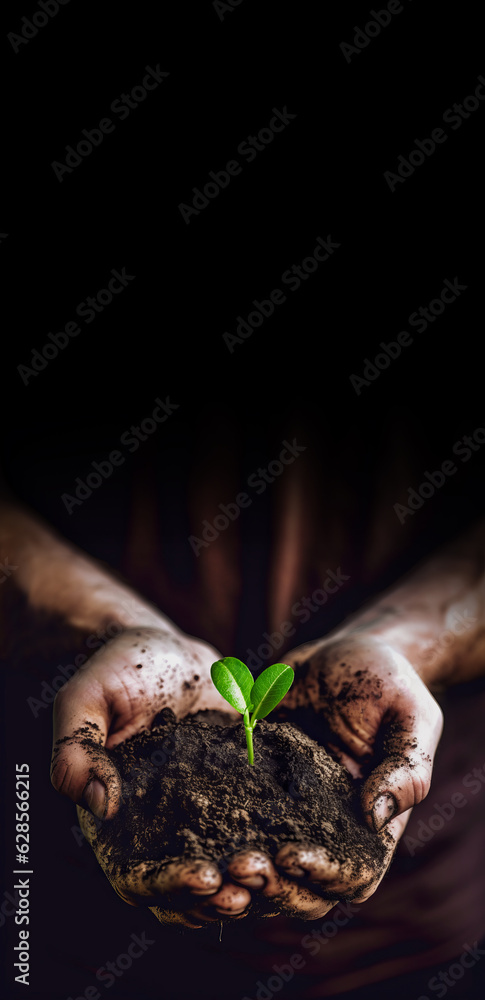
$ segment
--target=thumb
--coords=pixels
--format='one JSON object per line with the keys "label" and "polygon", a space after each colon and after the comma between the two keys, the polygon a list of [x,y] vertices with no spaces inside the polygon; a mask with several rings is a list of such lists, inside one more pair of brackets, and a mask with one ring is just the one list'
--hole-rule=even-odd
{"label": "thumb", "polygon": [[422,696],[418,701],[408,695],[401,695],[399,707],[395,712],[383,735],[383,758],[364,784],[362,791],[362,803],[366,820],[371,828],[379,833],[389,822],[423,800],[429,792],[435,753],[442,731],[443,719],[441,709],[428,691],[423,687]]}
{"label": "thumb", "polygon": [[53,748],[51,764],[51,781],[56,790],[101,819],[111,819],[118,809],[122,792],[120,775],[106,752],[105,745],[111,719],[110,709],[102,687],[86,675],[77,675],[57,693],[54,705],[53,734]]}

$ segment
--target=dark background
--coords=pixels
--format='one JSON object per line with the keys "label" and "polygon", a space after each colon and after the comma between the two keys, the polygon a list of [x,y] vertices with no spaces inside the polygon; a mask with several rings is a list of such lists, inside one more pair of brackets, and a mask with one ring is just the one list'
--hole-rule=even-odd
{"label": "dark background", "polygon": [[[479,10],[471,4],[409,3],[348,65],[339,47],[369,20],[370,4],[298,5],[245,0],[220,20],[210,1],[164,7],[71,1],[16,54],[6,37],[38,8],[34,3],[2,5],[4,194],[0,228],[8,235],[0,245],[4,316],[2,346],[2,467],[10,487],[68,538],[119,571],[134,481],[145,464],[155,469],[160,506],[172,530],[165,563],[181,584],[193,574],[184,501],[194,459],[231,425],[241,467],[246,473],[274,458],[286,429],[298,422],[311,434],[316,466],[350,478],[361,507],[378,480],[383,481],[395,452],[410,455],[417,477],[451,457],[454,442],[484,425],[482,361],[483,104],[455,131],[444,125],[449,139],[392,194],[382,175],[442,123],[443,111],[473,93],[485,68]],[[72,808],[55,797],[46,779],[50,732],[47,710],[35,720],[25,700],[53,670],[39,662],[4,678],[7,793],[18,755],[33,762],[39,823],[35,853],[35,960],[31,996],[74,997],[92,982],[89,971],[120,952],[133,930],[153,924],[135,909],[125,912],[85,846],[75,846]],[[454,535],[483,509],[483,456],[480,452],[424,506],[418,528],[414,520],[405,551],[367,589],[357,584],[333,603],[324,627],[330,627],[441,542]],[[117,997],[216,995],[209,979],[216,968],[222,996],[230,996],[231,961],[215,936],[202,945],[180,938],[182,955],[190,948],[190,968],[179,981],[168,959],[166,942],[119,983]],[[71,517],[59,498],[95,460],[104,460],[126,428],[151,414],[157,395],[180,404],[177,413]],[[312,253],[318,235],[342,245],[287,301],[231,355],[221,336],[280,284],[282,272]],[[410,314],[440,294],[443,279],[457,277],[468,289],[423,333],[359,396],[348,379],[404,328]],[[16,369],[74,316],[77,304],[106,285],[112,268],[124,269],[136,279],[26,386]],[[255,564],[247,564],[236,651],[257,643],[265,624]],[[59,184],[50,164],[107,116],[116,129]],[[236,156],[243,172],[186,226],[178,207]],[[251,164],[236,152],[240,142],[268,125],[274,106],[297,116]],[[124,121],[109,110],[112,100],[142,82],[147,64],[171,73]],[[271,499],[266,495],[245,522],[264,550]],[[296,641],[322,633],[318,615]],[[236,995],[244,995],[240,968]],[[255,992],[252,970],[245,989]]]}

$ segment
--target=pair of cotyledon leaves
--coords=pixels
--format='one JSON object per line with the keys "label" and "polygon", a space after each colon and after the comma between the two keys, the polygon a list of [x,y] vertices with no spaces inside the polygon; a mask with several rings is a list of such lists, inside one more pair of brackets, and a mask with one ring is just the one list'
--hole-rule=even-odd
{"label": "pair of cotyledon leaves", "polygon": [[212,664],[211,675],[214,685],[227,702],[243,715],[252,712],[249,723],[252,728],[257,721],[268,715],[278,704],[290,688],[294,678],[294,672],[290,666],[280,663],[274,664],[263,671],[255,681],[248,667],[236,657],[226,657]]}

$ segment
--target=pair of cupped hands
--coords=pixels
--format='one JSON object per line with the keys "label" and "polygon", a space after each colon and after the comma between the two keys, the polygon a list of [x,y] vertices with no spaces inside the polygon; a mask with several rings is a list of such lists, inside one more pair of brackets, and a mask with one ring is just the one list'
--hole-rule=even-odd
{"label": "pair of cupped hands", "polygon": [[[359,782],[363,820],[384,844],[384,859],[378,875],[357,864],[349,849],[348,859],[338,864],[322,846],[286,845],[272,858],[255,849],[242,849],[230,859],[223,873],[218,863],[160,856],[142,864],[134,862],[128,873],[120,871],[111,857],[97,846],[97,828],[116,814],[122,800],[122,779],[104,749],[111,749],[138,732],[151,727],[161,708],[170,707],[178,718],[208,709],[228,711],[228,706],[211,683],[210,666],[221,654],[209,645],[168,627],[163,620],[159,627],[128,628],[97,651],[58,692],[54,707],[54,742],[51,773],[54,787],[77,804],[81,827],[117,893],[129,904],[149,907],[162,923],[178,923],[192,928],[227,919],[240,919],[248,914],[255,896],[262,896],[269,916],[283,911],[307,920],[320,919],[341,899],[363,902],[374,892],[385,873],[413,808],[429,791],[434,755],[442,730],[442,714],[438,704],[406,658],[383,640],[356,633],[338,634],[298,648],[281,658],[295,669],[295,682],[282,703],[289,708],[304,707],[314,709],[329,735],[328,748]],[[369,776],[362,782],[362,765]]]}

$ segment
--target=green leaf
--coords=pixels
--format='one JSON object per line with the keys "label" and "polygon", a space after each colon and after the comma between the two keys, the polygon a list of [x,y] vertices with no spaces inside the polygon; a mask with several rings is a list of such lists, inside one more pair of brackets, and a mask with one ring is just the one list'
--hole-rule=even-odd
{"label": "green leaf", "polygon": [[247,710],[252,708],[250,695],[254,682],[254,678],[246,665],[236,658],[232,657],[226,657],[212,664],[211,669],[212,681],[219,692],[229,704],[242,714]]}
{"label": "green leaf", "polygon": [[251,724],[264,717],[272,711],[282,699],[289,689],[294,679],[294,672],[290,666],[279,663],[269,667],[261,673],[255,682],[250,694],[254,709],[251,719]]}

